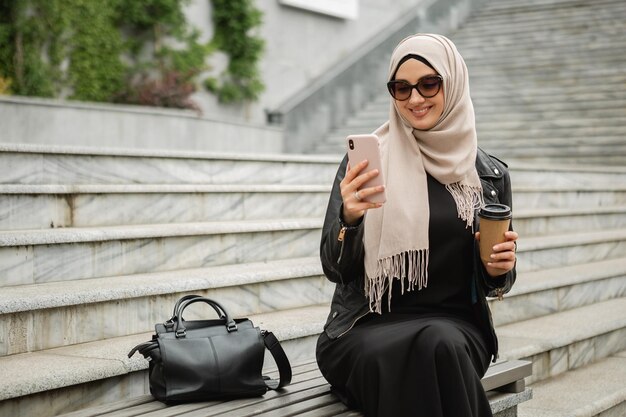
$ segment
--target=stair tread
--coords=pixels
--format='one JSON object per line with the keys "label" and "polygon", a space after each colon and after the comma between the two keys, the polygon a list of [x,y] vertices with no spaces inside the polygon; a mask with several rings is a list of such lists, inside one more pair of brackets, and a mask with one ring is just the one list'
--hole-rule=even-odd
{"label": "stair tread", "polygon": [[[324,220],[320,218],[296,218],[292,219],[276,219],[246,220],[207,222],[173,223],[146,225],[130,225],[72,228],[62,228],[39,230],[0,231],[0,247],[59,244],[64,243],[81,243],[120,240],[158,238],[178,236],[190,236],[235,233],[245,233],[269,231],[280,231],[298,229],[320,229]],[[582,232],[536,237],[529,237],[524,239],[524,250],[535,250],[562,245],[567,246],[600,242],[606,240],[617,240],[626,238],[626,229],[615,229],[617,230]]]}
{"label": "stair tread", "polygon": [[9,246],[44,245],[66,243],[76,243],[151,238],[233,233],[245,233],[254,232],[320,228],[323,220],[319,218],[295,218],[293,219],[274,219],[201,222],[154,224],[150,225],[133,225],[111,226],[68,228],[61,228],[41,230],[0,231],[0,247]]}
{"label": "stair tread", "polygon": [[[123,299],[242,285],[299,277],[323,275],[320,259],[316,256],[302,258],[188,269],[87,279],[32,284],[4,287],[0,295],[0,314],[4,314]],[[518,295],[618,276],[626,273],[626,259],[618,258],[570,266],[520,273],[516,284],[508,296]]]}
{"label": "stair tread", "polygon": [[[152,333],[143,333],[35,352],[0,357],[0,367],[3,371],[3,376],[0,380],[0,401],[6,399],[97,380],[146,369],[148,364],[142,356],[138,354],[129,359],[127,354],[133,346],[151,339]],[[255,326],[272,331],[280,341],[318,334],[321,330],[328,309],[328,305],[320,305],[249,316]],[[163,317],[164,322],[169,317]],[[29,372],[23,371],[29,368]]]}
{"label": "stair tread", "polygon": [[280,192],[287,193],[329,192],[332,184],[72,184],[68,185],[58,184],[0,184],[0,194],[93,194],[116,193],[124,194],[129,193],[240,193],[245,192],[276,193]]}
{"label": "stair tread", "polygon": [[0,293],[0,314],[19,312],[115,300],[184,292],[234,286],[292,278],[323,275],[319,257],[306,257],[271,261],[188,269],[179,269],[174,271],[158,272],[119,276],[3,287]]}
{"label": "stair tread", "polygon": [[104,156],[137,157],[185,159],[225,160],[263,162],[290,162],[336,164],[340,162],[333,156],[306,154],[287,154],[249,153],[251,154],[239,153],[193,151],[139,148],[92,147],[86,147],[66,145],[27,144],[13,143],[0,143],[0,153],[5,152],[56,154],[75,156],[93,155]]}
{"label": "stair tread", "polygon": [[554,349],[564,347],[576,342],[626,327],[626,296],[580,307],[573,309],[496,327],[496,332],[500,341],[501,357],[507,359],[521,359]]}
{"label": "stair tread", "polygon": [[621,241],[626,240],[626,229],[614,229],[612,230],[605,230],[582,232],[574,232],[565,234],[530,237],[526,237],[518,242],[518,251],[522,252],[526,251],[546,249],[554,247],[565,247],[575,246],[583,244],[591,244],[614,241]]}
{"label": "stair tread", "polygon": [[626,276],[626,258],[617,258],[575,265],[570,265],[556,268],[542,269],[537,271],[519,272],[514,287],[505,297],[510,297],[563,287],[581,283],[585,283],[613,277]]}
{"label": "stair tread", "polygon": [[[147,368],[147,363],[140,355],[129,358],[125,355],[134,345],[150,339],[152,333],[138,334],[35,352],[18,354],[0,358],[0,366],[7,377],[0,380],[0,400],[123,374]],[[499,327],[497,332],[501,341],[501,358],[518,359],[555,348],[565,346],[571,342],[598,335],[626,326],[626,297],[591,305]],[[283,341],[320,334],[330,307],[324,304],[249,316],[256,326],[273,331],[279,340]],[[578,328],[575,333],[566,325],[589,323],[584,329]],[[592,321],[587,320],[590,316],[599,318]],[[32,371],[25,374],[24,369]]]}
{"label": "stair tread", "polygon": [[583,367],[571,370],[551,378],[532,384],[533,400],[518,405],[518,417],[547,417],[594,416],[626,401],[626,357],[626,350],[619,353]]}
{"label": "stair tread", "polygon": [[547,208],[534,208],[518,209],[514,211],[514,219],[530,219],[542,217],[555,217],[566,216],[589,215],[599,215],[619,213],[626,213],[626,205],[613,205],[609,206],[577,207]]}

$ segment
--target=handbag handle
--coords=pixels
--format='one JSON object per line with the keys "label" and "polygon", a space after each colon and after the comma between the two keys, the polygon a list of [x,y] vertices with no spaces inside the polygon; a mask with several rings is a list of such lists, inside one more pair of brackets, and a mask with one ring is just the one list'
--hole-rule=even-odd
{"label": "handbag handle", "polygon": [[[197,295],[188,295],[181,297],[176,303],[174,307],[171,319],[167,321],[173,322],[178,316],[182,317],[182,314],[180,314],[179,310],[182,303],[187,300],[196,298],[200,298],[203,296]],[[211,305],[214,309],[220,318],[224,318],[226,316],[225,315],[222,310],[219,310],[215,305]]]}
{"label": "handbag handle", "polygon": [[190,305],[194,303],[201,302],[211,305],[225,323],[226,328],[228,332],[235,331],[237,330],[237,326],[235,322],[221,305],[215,301],[204,297],[197,297],[184,300],[179,307],[178,315],[176,319],[175,333],[177,338],[186,336],[186,329],[183,324],[182,315],[183,311]]}

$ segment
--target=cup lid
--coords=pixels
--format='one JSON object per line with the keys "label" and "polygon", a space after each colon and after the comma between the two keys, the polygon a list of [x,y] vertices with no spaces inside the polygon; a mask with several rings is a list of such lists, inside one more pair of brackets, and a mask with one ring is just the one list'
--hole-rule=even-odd
{"label": "cup lid", "polygon": [[492,204],[487,204],[481,208],[479,212],[479,216],[483,218],[496,220],[509,219],[511,218],[511,210],[509,206],[503,204],[499,204],[491,203]]}

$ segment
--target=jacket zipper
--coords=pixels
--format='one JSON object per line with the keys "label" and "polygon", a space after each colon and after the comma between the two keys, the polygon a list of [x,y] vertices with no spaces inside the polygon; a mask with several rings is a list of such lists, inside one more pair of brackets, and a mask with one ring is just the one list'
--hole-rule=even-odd
{"label": "jacket zipper", "polygon": [[342,337],[344,335],[353,328],[357,321],[366,316],[371,311],[366,311],[366,312],[355,319],[352,323],[350,327],[336,337],[338,338]]}
{"label": "jacket zipper", "polygon": [[347,228],[345,226],[340,229],[337,240],[341,243],[339,256],[336,263],[340,264],[342,257],[344,248],[345,240],[345,235]]}

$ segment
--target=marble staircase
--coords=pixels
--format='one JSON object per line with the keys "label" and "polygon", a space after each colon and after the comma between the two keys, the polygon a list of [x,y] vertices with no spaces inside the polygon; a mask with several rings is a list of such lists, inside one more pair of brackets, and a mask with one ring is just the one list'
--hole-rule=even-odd
{"label": "marble staircase", "polygon": [[[370,132],[387,118],[388,98],[381,95],[318,146],[319,155],[252,155],[0,144],[0,256],[0,416],[50,416],[146,393],[145,359],[125,357],[131,346],[149,339],[154,324],[168,319],[174,302],[184,294],[197,293],[220,300],[233,315],[250,317],[256,325],[275,331],[294,364],[310,358],[327,314],[333,287],[325,280],[318,258],[319,233],[328,195],[347,133]],[[493,0],[451,36],[468,61],[481,146],[509,162],[514,194],[514,227],[520,234],[517,284],[503,301],[490,300],[503,358],[532,359],[534,399],[518,406],[520,417],[623,416],[626,405],[626,177],[626,114],[625,29],[626,5],[617,0]],[[212,313],[201,309],[189,312],[189,319]]]}
{"label": "marble staircase", "polygon": [[[465,59],[469,69],[471,93],[476,112],[479,146],[496,153],[506,160],[623,165],[626,161],[626,6],[621,0],[603,0],[596,2],[576,0],[505,0],[489,2],[466,21],[462,27],[449,35]],[[371,132],[389,117],[389,96],[384,92],[350,117],[343,126],[331,132],[316,148],[319,153],[343,152],[344,142],[346,134]]]}
{"label": "marble staircase", "polygon": [[[0,145],[0,162],[8,168],[0,173],[0,357],[0,416],[52,415],[146,392],[145,361],[142,357],[125,358],[130,347],[149,338],[153,324],[168,319],[173,302],[183,294],[198,293],[221,300],[234,315],[251,317],[256,324],[276,332],[293,362],[309,359],[328,311],[332,287],[323,276],[318,257],[319,234],[328,194],[340,156],[237,155],[12,145]],[[490,301],[501,342],[501,358],[532,358],[534,370],[531,382],[538,384],[617,358],[626,346],[626,169],[615,167],[563,167],[517,163],[511,166],[514,194],[515,229],[520,233],[518,283],[504,302]],[[200,309],[188,317],[210,314]],[[622,394],[608,389],[615,399]]]}

